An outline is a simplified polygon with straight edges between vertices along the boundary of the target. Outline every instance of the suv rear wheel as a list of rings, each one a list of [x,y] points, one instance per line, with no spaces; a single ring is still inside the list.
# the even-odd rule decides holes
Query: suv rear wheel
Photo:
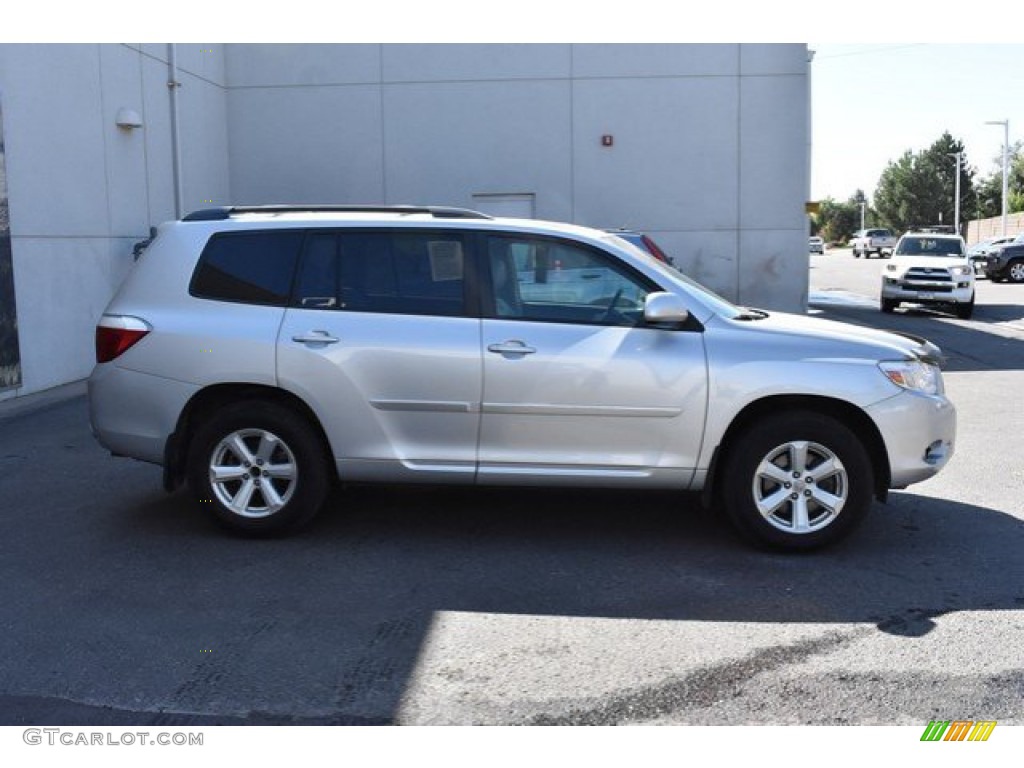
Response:
[[[330,489],[330,467],[324,447],[313,429],[302,416],[279,404],[265,401],[244,401],[215,412],[195,433],[190,445],[187,469],[190,489],[219,522],[237,531],[252,534],[269,534],[293,529],[310,520],[321,508]]]
[[[810,411],[790,411],[763,418],[744,430],[733,442],[723,467],[723,498],[728,518],[741,536],[755,545],[792,551],[813,549],[833,543],[849,534],[870,509],[874,482],[871,462],[862,442],[848,427],[834,418]]]

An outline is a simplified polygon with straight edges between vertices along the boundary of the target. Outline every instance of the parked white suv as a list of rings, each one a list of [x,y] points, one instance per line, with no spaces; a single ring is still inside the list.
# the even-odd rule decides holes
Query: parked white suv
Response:
[[[975,279],[973,267],[969,260],[964,242],[961,236],[926,232],[909,232],[901,237],[890,261],[882,270],[881,307],[882,312],[892,312],[903,302],[950,307],[960,319],[969,319],[973,313],[975,298]]]
[[[875,497],[935,475],[947,462],[955,444],[955,409],[944,393],[935,347],[920,339],[800,316],[735,307],[614,234],[565,224],[489,217],[456,209],[316,207],[209,209],[163,225],[101,318],[97,330],[97,364],[89,383],[91,423],[98,440],[113,453],[163,465],[167,490],[187,481],[200,507],[241,532],[262,533],[293,528],[321,509],[335,480],[504,485],[565,485],[702,490],[705,503],[724,513],[743,536],[760,545],[803,550],[839,540],[861,521]]]

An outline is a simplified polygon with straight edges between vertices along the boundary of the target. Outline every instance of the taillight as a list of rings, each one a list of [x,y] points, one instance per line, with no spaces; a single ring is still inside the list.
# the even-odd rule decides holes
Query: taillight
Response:
[[[666,263],[671,263],[667,256],[653,240],[646,235],[642,235],[642,240],[647,250],[657,259]]]
[[[97,325],[95,338],[96,354],[97,363],[104,363],[114,360],[148,334],[151,329],[146,322],[136,317],[104,315]]]

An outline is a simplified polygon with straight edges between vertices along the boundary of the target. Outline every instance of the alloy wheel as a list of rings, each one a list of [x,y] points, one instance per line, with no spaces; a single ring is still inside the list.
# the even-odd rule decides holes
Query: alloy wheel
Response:
[[[847,471],[835,453],[819,443],[808,441],[791,441],[775,447],[760,462],[755,472],[752,489],[757,510],[766,521],[776,528],[791,534],[808,534],[823,529],[835,520],[841,512],[849,496],[850,490]]]
[[[287,505],[295,492],[298,475],[298,465],[292,452],[286,443],[273,433],[262,429],[242,429],[233,432],[222,439],[213,450],[208,466],[210,485],[218,501],[231,513],[248,518],[263,518],[274,514]]]

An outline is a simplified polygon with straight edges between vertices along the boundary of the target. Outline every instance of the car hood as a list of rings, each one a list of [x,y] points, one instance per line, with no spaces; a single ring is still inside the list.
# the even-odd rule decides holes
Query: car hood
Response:
[[[906,358],[917,358],[940,366],[945,361],[940,348],[925,338],[900,332],[894,332],[802,315],[774,312],[769,312],[766,317],[755,320],[738,320],[733,322],[748,324],[752,330],[820,342],[820,351],[824,352],[826,348],[834,355],[883,360]]]

